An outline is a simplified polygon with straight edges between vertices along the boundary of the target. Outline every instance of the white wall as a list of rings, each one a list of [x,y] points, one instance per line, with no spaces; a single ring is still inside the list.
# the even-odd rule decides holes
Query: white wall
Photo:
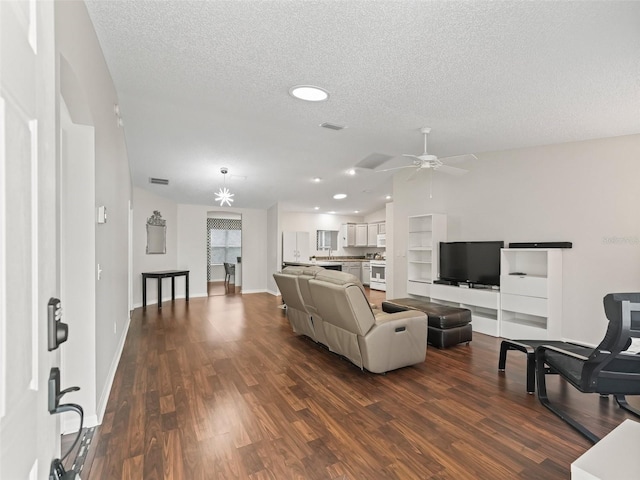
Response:
[[[190,270],[190,296],[207,296],[207,253],[206,220],[209,212],[216,211],[224,212],[225,210],[215,206],[178,204],[177,208],[178,226],[178,251],[177,262],[178,268]],[[242,215],[242,294],[267,291],[267,210],[233,208],[232,212]],[[184,294],[183,290],[177,290],[175,295]]]
[[[142,303],[141,286],[141,272],[148,271],[174,269],[190,270],[190,297],[207,296],[207,254],[206,219],[211,212],[226,211],[215,206],[180,204],[135,187],[133,251],[134,278],[134,307],[140,307]],[[233,213],[242,215],[242,290],[243,294],[267,291],[267,210],[241,209],[234,208]],[[167,222],[167,255],[145,255],[146,238],[146,220],[152,213],[154,209],[159,209]],[[147,292],[147,303],[156,303],[157,289],[155,281],[148,281]],[[184,282],[181,276],[176,281],[176,297],[181,298],[185,296]],[[163,284],[163,298],[170,300],[170,283]]]
[[[364,219],[364,223],[370,223],[385,222],[387,214],[386,207],[382,209],[365,216]]]
[[[107,224],[95,226],[95,261],[103,267],[102,279],[96,283],[96,304],[95,335],[97,339],[95,353],[95,385],[98,401],[98,415],[102,414],[127,330],[129,320],[128,301],[128,207],[132,194],[128,159],[123,128],[118,127],[114,113],[114,104],[118,104],[118,97],[84,2],[55,2],[56,44],[59,55],[63,57],[74,73],[77,81],[77,95],[82,95],[95,131],[95,207],[102,205],[108,208],[109,219]],[[65,98],[72,110],[73,97]],[[71,329],[69,335],[75,335]]]
[[[173,270],[177,269],[178,251],[178,232],[179,228],[177,216],[177,204],[171,200],[154,194],[138,187],[134,187],[133,228],[133,300],[134,306],[138,307],[142,305],[142,272],[148,272],[166,270]],[[162,218],[166,220],[166,254],[146,254],[146,226],[147,220],[155,210],[160,211]],[[157,279],[147,279],[147,305],[157,304]],[[163,279],[163,301],[171,300],[170,279]],[[176,279],[176,295],[184,296],[184,278],[180,277]],[[205,232],[207,227],[203,226],[201,231]]]
[[[406,295],[406,273],[407,215],[426,213],[444,213],[448,215],[448,240],[502,240],[506,243],[528,241],[572,241],[573,249],[563,251],[563,337],[595,344],[602,338],[606,323],[603,313],[602,298],[608,292],[638,291],[640,287],[640,190],[637,179],[640,172],[640,135],[621,137],[481,154],[478,160],[466,165],[470,172],[459,178],[436,173],[433,180],[433,199],[428,198],[428,176],[421,174],[417,180],[406,181],[411,172],[399,172],[394,179],[394,274],[393,278],[394,296]]]
[[[95,238],[96,234],[94,200],[95,196],[95,134],[93,126],[73,124],[63,99],[60,104],[61,147],[60,158],[60,290],[64,311],[64,320],[69,326],[71,334],[61,353],[61,370],[64,374],[65,384],[79,386],[81,391],[74,393],[73,402],[83,405],[86,425],[91,426],[97,425],[96,370],[96,313]],[[62,432],[78,431],[79,418],[75,415],[65,415]]]
[[[389,279],[393,279],[395,275],[395,260],[392,253],[395,251],[395,238],[393,234],[394,230],[394,206],[393,202],[388,202],[385,207],[386,229],[386,259],[385,276],[386,274],[386,298],[390,299],[397,298],[401,298],[401,296],[395,294],[395,284]],[[406,288],[404,296],[406,296]]]
[[[207,207],[199,205],[189,205],[179,204],[177,209],[178,213],[177,238],[177,268],[190,271],[190,297],[207,296]],[[184,296],[184,288],[177,289],[176,295]]]
[[[282,262],[282,238],[280,224],[280,208],[279,204],[274,204],[267,212],[267,291],[275,295],[279,294],[277,286],[273,277],[273,273],[280,271]]]

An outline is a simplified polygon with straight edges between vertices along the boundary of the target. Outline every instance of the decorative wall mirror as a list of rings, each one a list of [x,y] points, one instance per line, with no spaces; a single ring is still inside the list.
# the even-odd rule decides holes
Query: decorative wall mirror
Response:
[[[162,219],[161,213],[158,211],[154,211],[152,216],[147,219],[146,232],[147,230],[147,237],[146,254],[166,254],[166,220]]]

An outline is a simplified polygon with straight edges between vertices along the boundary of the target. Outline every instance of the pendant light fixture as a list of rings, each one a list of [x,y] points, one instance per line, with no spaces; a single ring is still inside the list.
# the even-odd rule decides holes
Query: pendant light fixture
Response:
[[[228,173],[228,169],[225,167],[221,167],[220,171],[224,176],[224,182],[223,187],[220,187],[219,191],[215,193],[216,197],[214,202],[220,202],[220,206],[224,206],[225,202],[229,206],[231,206],[231,203],[235,200],[231,197],[235,196],[226,188],[226,174]]]

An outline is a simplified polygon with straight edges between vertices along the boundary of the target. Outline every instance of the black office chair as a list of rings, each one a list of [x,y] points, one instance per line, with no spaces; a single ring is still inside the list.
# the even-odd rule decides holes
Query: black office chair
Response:
[[[227,263],[225,261],[224,265],[225,273],[225,278],[224,282],[225,286],[225,290],[227,290],[229,286],[230,282],[231,276],[234,276],[234,282],[235,280],[235,264]]]
[[[640,411],[627,403],[626,395],[640,395],[640,356],[625,351],[631,344],[631,338],[640,338],[640,293],[616,293],[606,295],[603,300],[605,313],[609,323],[605,336],[601,343],[587,355],[569,351],[553,345],[541,345],[536,348],[536,372],[539,399],[542,404],[594,443],[598,442],[599,438],[565,412],[550,402],[546,391],[546,374],[557,373],[582,393],[598,393],[602,395],[613,395],[619,406],[635,415],[640,416]],[[545,365],[550,368],[540,368]]]

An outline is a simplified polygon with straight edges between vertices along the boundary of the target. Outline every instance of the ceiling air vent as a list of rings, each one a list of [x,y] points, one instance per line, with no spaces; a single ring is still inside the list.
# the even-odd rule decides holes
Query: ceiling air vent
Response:
[[[321,127],[333,130],[341,130],[345,128],[346,128],[346,126],[334,124],[327,122],[320,124]]]
[[[392,156],[380,153],[372,153],[363,159],[355,165],[356,167],[370,169],[374,169],[380,166],[384,163],[393,158]]]
[[[154,184],[163,185],[167,185],[169,184],[169,180],[168,179],[156,178],[153,177],[149,178],[149,183]]]

